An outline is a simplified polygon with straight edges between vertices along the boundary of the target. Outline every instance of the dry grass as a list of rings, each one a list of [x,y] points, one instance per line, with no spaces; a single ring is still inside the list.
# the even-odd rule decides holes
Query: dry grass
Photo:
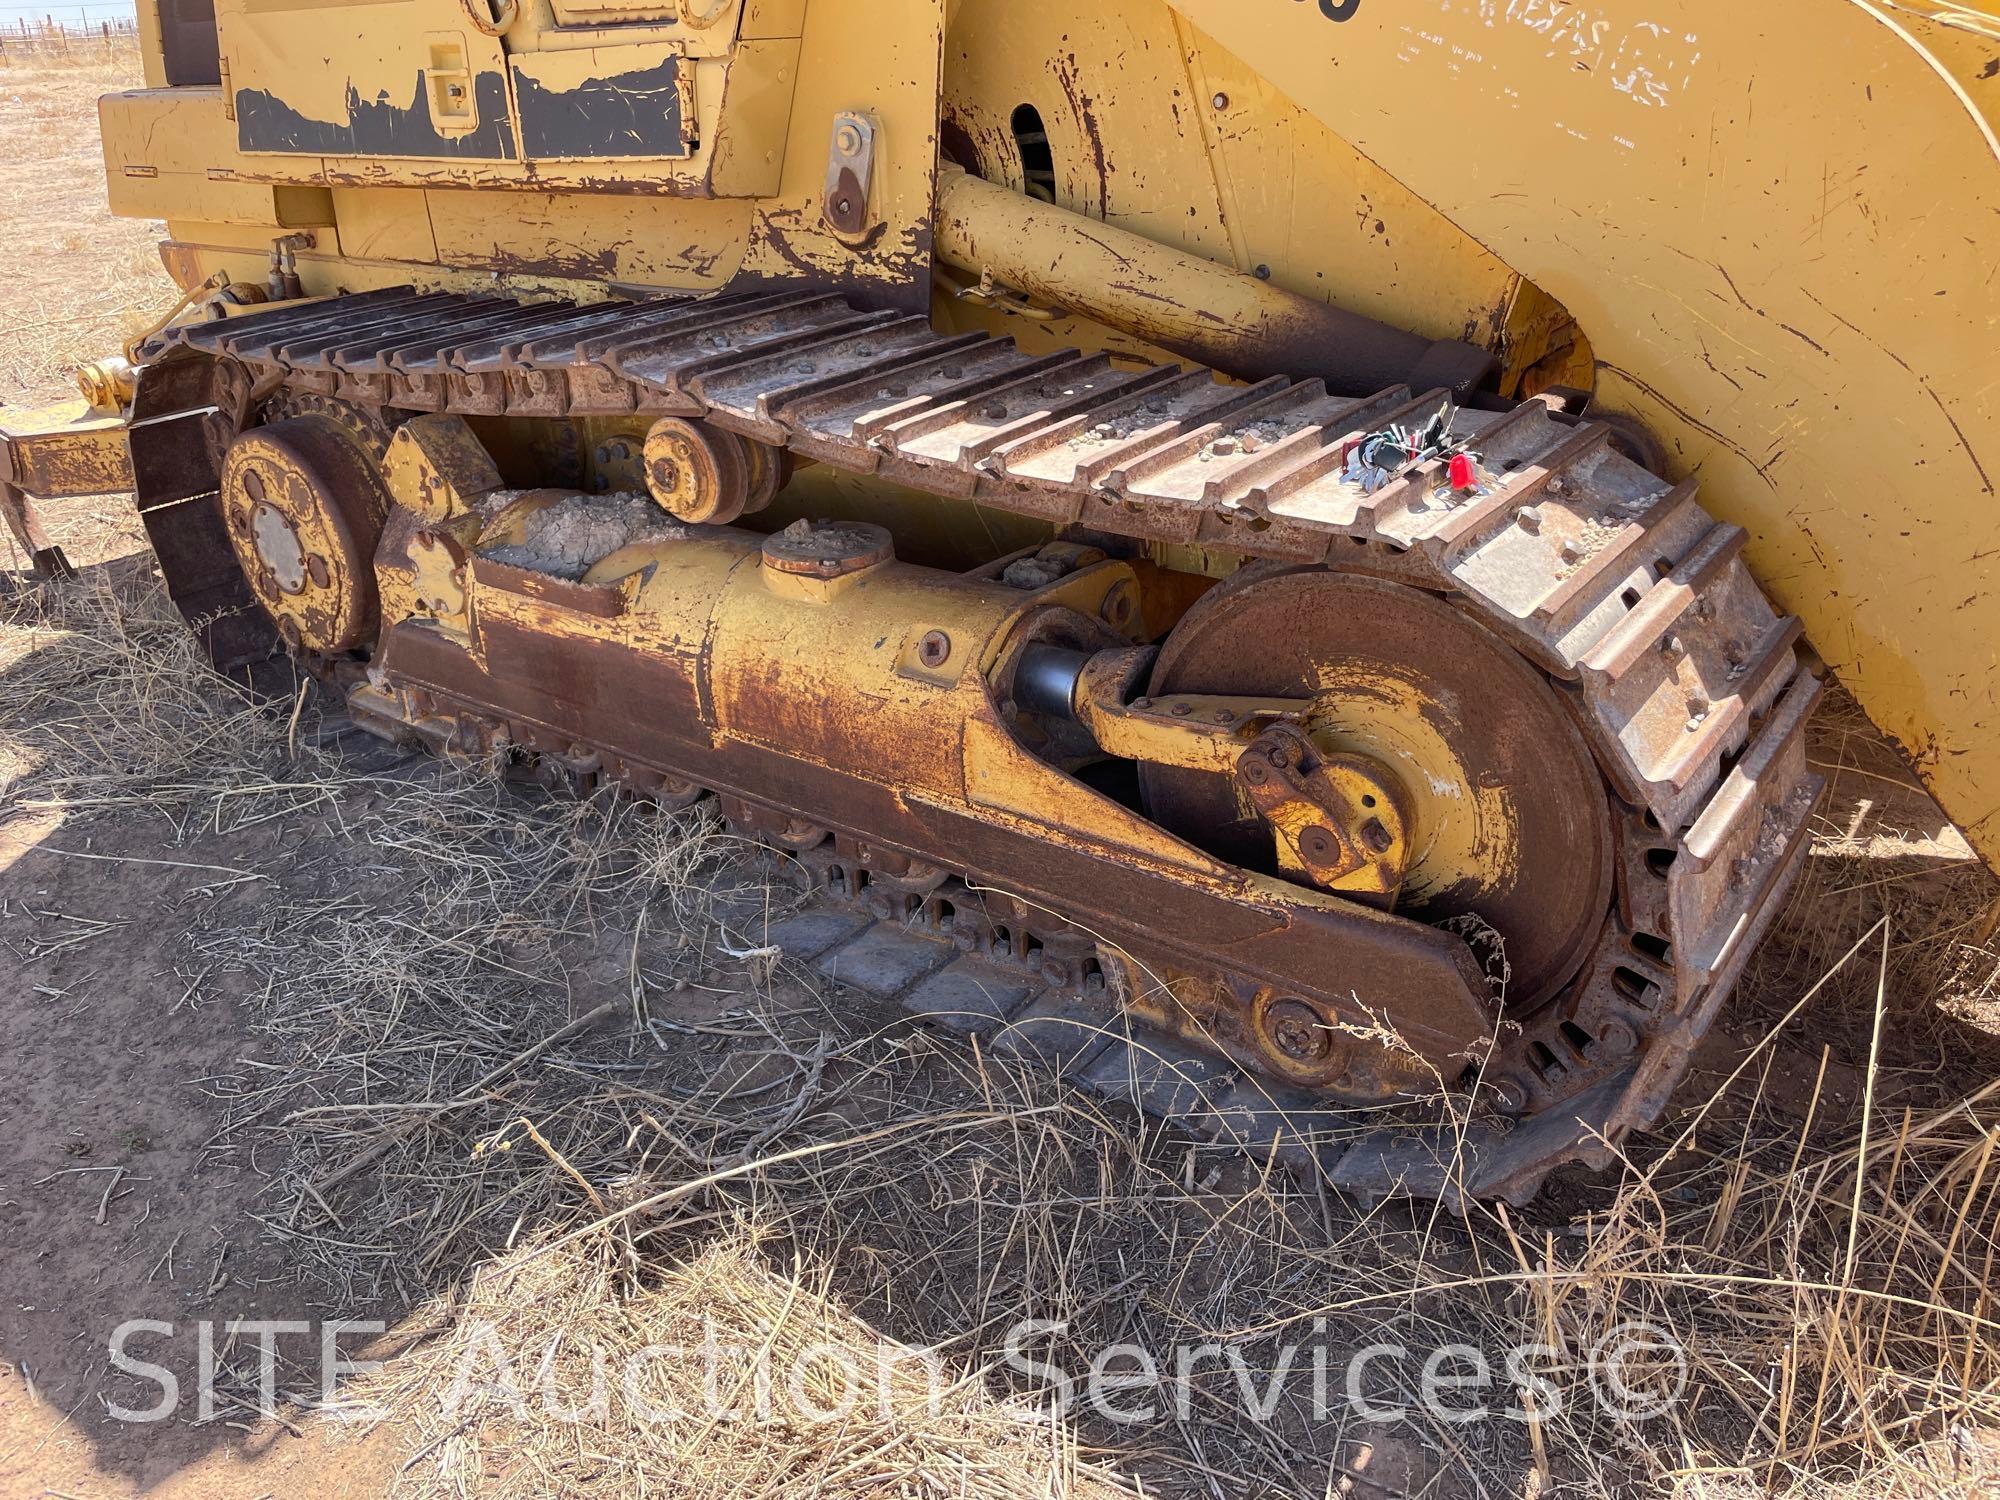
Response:
[[[691,1496],[1419,1495],[1974,1496],[2000,1480],[2000,1316],[1988,1295],[2000,1221],[1992,879],[1962,858],[1847,706],[1825,715],[1814,742],[1836,792],[1798,898],[1725,1019],[1745,1035],[1620,1170],[1563,1181],[1525,1214],[1352,1204],[929,1034],[761,947],[762,918],[790,900],[784,881],[698,810],[670,818],[617,799],[529,795],[472,770],[362,757],[329,741],[314,704],[256,709],[205,670],[146,567],[127,562],[61,588],[20,588],[0,609],[0,816],[153,820],[163,858],[204,829],[261,852],[256,899],[201,904],[180,936],[185,994],[248,994],[264,1061],[221,1060],[206,1083],[226,1112],[213,1149],[269,1173],[255,1214],[319,1300],[398,1313],[389,1367],[348,1396],[380,1403],[410,1449],[400,1488],[416,1497],[655,1493]],[[0,76],[12,137],[42,144],[0,218],[23,316],[0,343],[0,382],[59,396],[63,364],[100,351],[156,291],[148,225],[106,230],[85,123],[101,78],[17,69]],[[1378,1405],[1408,1400],[1424,1354],[1448,1343],[1549,1345],[1532,1419],[1457,1425],[1423,1412],[1369,1421],[1339,1400],[1322,1420],[1296,1377],[1264,1421],[1245,1408],[1296,1344],[1295,1375],[1324,1350],[1336,1391],[1349,1353],[1391,1339],[1417,1359],[1371,1365],[1365,1391]],[[1046,1413],[1043,1389],[1005,1357],[1022,1319],[1048,1324],[1031,1356],[1080,1373],[1107,1344],[1218,1346],[1155,1416],[1129,1424]],[[1592,1402],[1585,1353],[1635,1318],[1678,1340],[1694,1374],[1687,1398],[1656,1419],[1619,1421]],[[757,1350],[826,1408],[841,1396],[820,1364],[840,1350],[891,1376],[839,1421],[806,1421],[780,1385],[760,1413]],[[666,1345],[685,1353],[644,1367],[648,1405],[588,1410],[592,1356]],[[72,557],[101,560],[137,544],[129,516],[109,504],[51,514]],[[707,1369],[687,1352],[713,1341],[734,1417],[699,1415]],[[543,1392],[583,1413],[552,1421]]]
[[[14,604],[0,715],[44,759],[11,798],[75,818],[158,814],[167,828],[297,829],[296,858],[254,906],[216,907],[186,933],[186,977],[248,990],[275,1065],[217,1070],[229,1120],[215,1146],[277,1164],[258,1215],[329,1304],[407,1308],[387,1372],[352,1395],[384,1403],[410,1443],[409,1494],[966,1495],[1120,1494],[1323,1496],[1353,1469],[1352,1494],[1736,1493],[1974,1495],[1991,1482],[2000,1345],[1987,1291],[1996,1239],[1994,1100],[1918,1087],[1877,1058],[1865,1115],[1812,1075],[1789,1096],[1776,1084],[1808,1027],[1839,1035],[1866,1060],[1875,1017],[1922,1013],[1921,984],[1991,979],[1992,959],[1901,882],[1872,888],[1891,907],[1789,993],[1767,1043],[1672,1132],[1637,1143],[1630,1169],[1567,1185],[1523,1216],[1483,1211],[1461,1224],[1420,1205],[1354,1206],[937,1038],[756,949],[760,912],[784,905],[783,885],[698,810],[670,818],[612,798],[539,797],[427,761],[374,769],[313,749],[313,716],[254,710],[200,671],[148,579],[136,576]],[[1246,1411],[1238,1381],[1260,1388],[1296,1343],[1296,1370],[1387,1338],[1417,1351],[1417,1364],[1370,1371],[1376,1401],[1406,1398],[1425,1352],[1448,1343],[1552,1345],[1538,1420],[1457,1427],[1418,1411],[1392,1422],[1315,1418],[1295,1378],[1267,1421]],[[1185,1404],[1131,1425],[1042,1413],[1037,1386],[1006,1362],[1006,1337],[1025,1318],[1060,1324],[1031,1353],[1075,1374],[1109,1343],[1230,1348],[1191,1372]],[[1640,1317],[1685,1345],[1695,1374],[1689,1400],[1651,1422],[1616,1421],[1591,1402],[1583,1351]],[[783,1400],[757,1417],[753,1350],[785,1371],[812,1346],[894,1374],[841,1422],[807,1422]],[[645,1366],[649,1406],[697,1415],[656,1421],[621,1398],[615,1373],[626,1351],[714,1339],[739,1415],[712,1421],[697,1405],[705,1367],[691,1356]],[[1836,884],[1829,864],[1786,925],[1785,970],[1827,929],[1815,906]],[[552,1421],[541,1402],[588,1407],[592,1350],[612,1358],[612,1403],[578,1421]],[[807,1374],[813,1405],[834,1407],[841,1389]],[[1839,862],[1852,833],[1830,826],[1821,858]],[[1970,875],[1934,868],[1956,899]],[[1776,1003],[1766,974],[1749,1009]]]
[[[80,364],[116,352],[123,337],[144,329],[177,295],[158,258],[161,224],[112,217],[106,206],[104,165],[96,130],[96,99],[106,92],[140,86],[136,48],[119,48],[108,55],[96,47],[80,50],[67,60],[41,57],[0,68],[0,137],[7,141],[7,190],[0,202],[0,264],[7,266],[6,317],[0,324],[0,403],[32,405],[73,395],[72,372]]]
[[[136,588],[99,569],[67,589],[34,591],[18,604],[0,640],[0,719],[21,727],[0,767],[0,794],[9,790],[8,781],[38,772],[33,808],[123,806],[136,794],[161,811],[209,797],[234,774],[252,774],[285,746],[284,724],[255,709],[230,686],[215,679],[181,616],[149,578]]]
[[[1894,1070],[1920,1070],[1967,1090],[1984,1081],[1992,1051],[1978,1049],[1979,1040],[2000,1034],[2000,945],[1995,944],[1995,882],[1906,771],[1848,694],[1835,690],[1814,720],[1813,761],[1832,786],[1813,851],[1792,903],[1791,918],[1774,934],[1742,988],[1743,1006],[1775,1018],[1823,971],[1828,955],[1842,952],[1886,918],[1890,937],[1886,982],[1881,987],[1886,1008],[1883,1058]],[[1799,1018],[1795,1035],[1810,1051],[1828,1045],[1837,1061],[1865,1068],[1868,1030],[1852,1023],[1872,1010],[1878,981],[1874,967],[1856,964],[1835,978],[1826,1002]]]

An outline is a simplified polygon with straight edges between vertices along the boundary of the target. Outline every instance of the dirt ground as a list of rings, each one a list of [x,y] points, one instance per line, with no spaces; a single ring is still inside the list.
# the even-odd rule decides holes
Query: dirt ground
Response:
[[[1449,1218],[1426,1205],[1344,1203],[911,1027],[881,1002],[823,979],[762,940],[791,899],[711,823],[506,786],[380,747],[281,682],[261,709],[200,673],[122,498],[47,517],[82,576],[58,588],[0,580],[0,1496],[521,1495],[1398,1495],[1990,1493],[2000,1351],[1990,1305],[2000,1018],[1995,882],[1838,693],[1815,727],[1812,756],[1832,781],[1805,877],[1664,1121],[1614,1170],[1564,1173],[1528,1211]],[[16,169],[0,213],[0,249],[20,272],[0,294],[0,398],[38,402],[172,298],[146,227],[105,216],[89,104],[116,74],[0,72],[0,139]],[[1426,1352],[1461,1339],[1494,1353],[1533,1338],[1567,1350],[1639,1320],[1679,1342],[1694,1375],[1675,1407],[1644,1417],[1530,1402],[1522,1419],[1461,1424],[1406,1404]],[[1039,1378],[1010,1349],[1074,1372],[1113,1345],[1164,1350],[1200,1339],[1219,1352],[1144,1418],[1048,1412]],[[876,1368],[930,1349],[946,1383],[934,1400],[902,1373],[879,1405],[808,1422],[744,1362],[751,1350],[793,1372],[845,1352]],[[1236,1397],[1292,1368],[1298,1338],[1337,1368],[1388,1340],[1416,1353],[1372,1366],[1369,1409],[1285,1400],[1260,1420]],[[576,1419],[518,1405],[513,1381],[575,1400],[599,1356],[656,1350],[623,1401]],[[320,1340],[331,1320],[355,1321],[337,1351],[384,1368],[322,1389]],[[779,1409],[699,1411],[717,1342],[727,1390]],[[169,1371],[187,1395],[163,1421],[119,1419],[159,1400]],[[275,1380],[259,1382],[257,1319],[306,1325],[272,1333]],[[213,1411],[196,1409],[204,1328],[211,1333]],[[1568,1357],[1550,1391],[1582,1388]]]

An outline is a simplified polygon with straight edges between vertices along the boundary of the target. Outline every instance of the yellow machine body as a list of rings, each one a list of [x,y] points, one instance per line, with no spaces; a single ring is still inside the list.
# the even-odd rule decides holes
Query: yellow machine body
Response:
[[[1663,444],[1668,473],[1698,475],[1710,506],[1749,529],[1751,566],[1991,862],[2000,852],[2000,734],[1995,733],[2000,406],[1992,398],[1999,24],[1982,5],[1786,0],[1756,6],[1467,0],[1422,4],[1100,0],[1061,22],[999,0],[655,0],[650,4],[219,0],[205,69],[198,3],[143,0],[148,86],[102,103],[107,172],[115,210],[168,220],[167,262],[189,287],[216,272],[261,284],[274,237],[304,230],[297,275],[309,294],[402,283],[591,295],[613,286],[703,291],[804,278],[895,306],[935,304],[941,327],[996,327],[1031,347],[1145,348],[1157,321],[1077,316],[1103,268],[1037,254],[1033,223],[933,238],[938,148],[977,174],[1229,270],[1432,337],[1464,338],[1497,351],[1508,390],[1589,389],[1597,412],[1630,413]],[[866,230],[844,235],[825,216],[830,142],[844,114],[870,128]],[[1016,115],[1030,106],[1046,158],[1024,159]],[[559,129],[564,98],[610,101]],[[1196,276],[1179,305],[1204,308]]]
[[[1302,1106],[1407,1106],[1462,1092],[1495,1112],[1310,1146],[1330,1181],[1367,1190],[1518,1194],[1657,1114],[1800,868],[1818,792],[1802,732],[1820,691],[1803,639],[1898,743],[1989,864],[2000,863],[1995,361],[2000,21],[1983,3],[1669,0],[1100,0],[1059,15],[996,0],[140,0],[147,85],[100,104],[112,208],[167,223],[162,255],[185,303],[93,383],[128,412],[133,486],[170,591],[220,662],[289,650],[376,733],[718,808],[823,890],[928,947],[899,969],[890,933],[851,938],[906,1006],[967,1031],[999,1026],[1095,1086],[1276,1150]],[[53,435],[1,442],[0,502],[40,567],[46,555],[21,497],[79,483]]]

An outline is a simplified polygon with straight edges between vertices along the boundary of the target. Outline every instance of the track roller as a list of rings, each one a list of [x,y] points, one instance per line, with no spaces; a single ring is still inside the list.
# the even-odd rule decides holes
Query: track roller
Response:
[[[734,434],[701,422],[671,416],[658,419],[644,438],[644,469],[647,486],[654,499],[675,518],[690,524],[727,525],[744,513],[752,497],[752,460],[745,443]]]

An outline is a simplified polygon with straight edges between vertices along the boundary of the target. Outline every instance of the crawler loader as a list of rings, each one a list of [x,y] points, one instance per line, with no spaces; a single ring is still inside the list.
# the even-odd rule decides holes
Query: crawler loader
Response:
[[[672,808],[707,798],[815,893],[771,939],[829,974],[1209,1136],[1244,1142],[1356,1192],[1523,1198],[1564,1161],[1600,1162],[1660,1112],[1800,868],[1820,791],[1803,735],[1830,666],[1990,862],[2000,855],[1995,365],[2000,23],[1982,0],[1089,0],[1070,8],[943,0],[138,0],[146,84],[100,104],[111,206],[167,225],[160,255],[185,296],[168,321],[87,376],[94,412],[13,431],[0,493],[23,547],[57,571],[29,502],[128,477],[170,594],[225,670],[288,654],[361,726],[396,741],[623,787]]]

